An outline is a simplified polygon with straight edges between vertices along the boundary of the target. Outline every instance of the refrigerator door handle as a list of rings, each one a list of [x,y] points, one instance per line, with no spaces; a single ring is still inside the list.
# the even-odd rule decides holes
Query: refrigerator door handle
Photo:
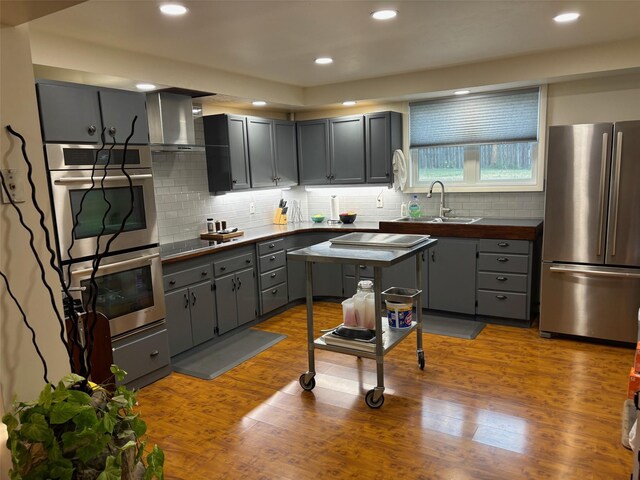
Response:
[[[621,169],[622,153],[623,133],[619,131],[617,134],[616,148],[615,165],[616,170],[614,180],[612,191],[613,204],[612,211],[612,234],[611,257],[616,255],[617,234],[618,218],[620,181]]]
[[[622,272],[618,272],[603,270],[591,269],[587,269],[568,267],[552,266],[549,270],[553,272],[566,273],[575,273],[591,275],[598,276],[604,276],[626,278],[640,278],[640,273]]]
[[[600,178],[599,207],[599,215],[597,249],[597,256],[602,256],[602,246],[604,234],[604,221],[605,213],[604,209],[605,201],[606,177],[606,170],[608,155],[608,133],[604,132],[602,136],[601,171]]]

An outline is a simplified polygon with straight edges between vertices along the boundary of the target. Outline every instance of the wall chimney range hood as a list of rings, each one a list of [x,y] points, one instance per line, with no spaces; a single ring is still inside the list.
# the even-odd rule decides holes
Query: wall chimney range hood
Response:
[[[162,152],[205,152],[202,128],[194,128],[201,117],[203,109],[195,110],[192,97],[214,95],[206,92],[195,92],[179,89],[179,93],[174,93],[172,88],[167,91],[160,91],[148,93],[146,98],[149,129],[150,146],[151,151]]]

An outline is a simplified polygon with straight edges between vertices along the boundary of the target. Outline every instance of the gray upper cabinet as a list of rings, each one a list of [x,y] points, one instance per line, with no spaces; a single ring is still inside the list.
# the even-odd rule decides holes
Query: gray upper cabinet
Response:
[[[329,143],[328,124],[328,120],[327,119],[316,120],[297,122],[297,143],[300,184],[307,185],[328,184],[330,182]]]
[[[347,184],[364,183],[365,177],[364,118],[361,116],[343,117],[329,120],[330,154],[330,183],[335,184]]]
[[[133,144],[148,144],[148,125],[145,95],[140,93],[100,88],[91,86],[58,82],[39,81],[36,86],[38,95],[40,118],[43,138],[46,143],[85,143],[96,144],[101,143],[101,133],[104,127],[106,143],[114,142],[124,144],[131,131],[133,119],[137,116],[134,133],[128,143]]]
[[[233,115],[220,114],[202,117],[205,135],[207,168],[209,188],[210,192],[221,192],[235,190],[248,189],[251,185],[251,179],[249,167],[248,142],[246,117]]]
[[[265,187],[284,186],[282,187],[297,185],[297,167],[295,129],[294,122],[253,117],[247,117],[247,125],[249,156],[249,161],[251,169],[251,184],[253,188]]]
[[[437,244],[428,250],[428,308],[431,309],[469,314],[475,314],[476,286],[476,262],[477,240],[473,239],[447,238],[439,238]]]
[[[402,115],[397,112],[379,112],[381,113],[365,114],[365,144],[366,166],[366,183],[393,183],[393,178],[392,157],[395,150],[402,148]]]

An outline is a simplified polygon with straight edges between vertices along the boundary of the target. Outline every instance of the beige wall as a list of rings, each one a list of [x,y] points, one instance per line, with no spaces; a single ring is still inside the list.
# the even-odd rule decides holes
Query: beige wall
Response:
[[[27,171],[20,149],[20,142],[9,135],[4,126],[9,124],[26,138],[28,156],[33,164],[33,174],[38,202],[45,210],[50,231],[52,227],[41,137],[39,127],[28,31],[27,27],[10,27],[0,26],[0,126],[0,168]],[[40,280],[40,271],[28,246],[29,236],[19,223],[15,210],[8,204],[1,204],[0,209],[0,269],[9,279],[12,290],[25,310],[29,321],[36,331],[37,342],[47,362],[49,370],[49,380],[55,382],[69,370],[68,360],[59,336],[60,328],[52,309],[48,294]],[[6,410],[15,396],[21,400],[33,400],[44,385],[42,365],[31,342],[31,334],[23,324],[22,317],[7,293],[4,281],[0,277],[0,385],[3,406]],[[30,190],[27,183],[25,189],[29,200],[19,204],[28,225],[35,230],[35,246],[47,266],[49,258],[45,247],[44,236],[39,225],[39,217],[30,200]],[[53,270],[46,266],[46,277],[55,293],[57,304],[61,307],[59,282]]]
[[[634,120],[640,120],[640,73],[633,74],[602,77],[570,82],[557,83],[549,86],[548,95],[547,122],[549,126],[556,125]]]

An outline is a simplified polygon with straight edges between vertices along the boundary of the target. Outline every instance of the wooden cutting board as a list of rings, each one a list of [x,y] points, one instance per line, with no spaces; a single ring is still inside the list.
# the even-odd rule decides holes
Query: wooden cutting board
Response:
[[[243,231],[238,231],[224,234],[218,233],[201,233],[200,238],[204,240],[208,240],[221,241],[232,238],[241,236],[245,235]]]

